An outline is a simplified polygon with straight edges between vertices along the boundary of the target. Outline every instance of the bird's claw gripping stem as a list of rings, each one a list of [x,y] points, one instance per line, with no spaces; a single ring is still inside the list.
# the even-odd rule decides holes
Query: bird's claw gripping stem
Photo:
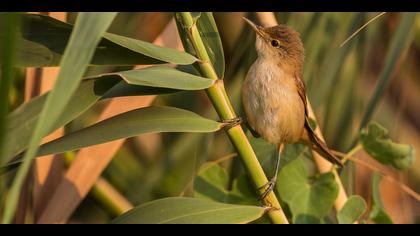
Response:
[[[223,127],[227,129],[228,130],[236,126],[241,124],[243,121],[244,120],[240,117],[234,117],[236,118],[228,119],[223,119],[221,122],[223,123]]]
[[[258,200],[261,201],[265,199],[268,195],[268,193],[269,195],[271,191],[272,192],[276,183],[276,179],[274,178],[272,178],[272,179],[262,186],[258,188],[259,190],[264,189],[265,189],[263,193],[259,196]]]

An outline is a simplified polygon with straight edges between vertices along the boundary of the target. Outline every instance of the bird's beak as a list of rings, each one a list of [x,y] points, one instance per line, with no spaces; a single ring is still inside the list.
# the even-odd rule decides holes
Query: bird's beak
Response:
[[[263,27],[260,26],[256,24],[248,19],[244,17],[242,17],[252,28],[257,34],[264,38],[264,36]]]

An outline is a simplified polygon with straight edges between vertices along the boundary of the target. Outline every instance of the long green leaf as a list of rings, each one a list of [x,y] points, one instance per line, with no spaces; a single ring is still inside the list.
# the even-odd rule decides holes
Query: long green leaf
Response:
[[[79,149],[85,147],[103,143],[123,138],[127,138],[147,133],[168,132],[213,132],[219,130],[223,125],[215,121],[204,118],[192,112],[186,110],[170,107],[147,107],[126,112],[97,123],[93,125],[74,132],[40,146],[37,156],[41,156],[56,153]]]
[[[83,81],[76,90],[69,103],[66,107],[66,115],[59,117],[55,124],[47,133],[49,133],[66,124],[78,116],[100,99],[120,96],[157,94],[174,92],[182,90],[196,90],[208,88],[213,84],[213,80],[208,79],[188,74],[166,66],[155,66],[147,68],[106,74],[92,77]],[[1,151],[4,159],[0,164],[4,164],[17,154],[27,147],[35,125],[46,99],[47,95],[43,95],[21,106],[8,116],[7,137],[5,148]]]
[[[104,38],[118,45],[136,52],[148,57],[153,58],[163,62],[167,62],[175,64],[186,65],[194,63],[198,59],[185,52],[180,51],[170,48],[164,48],[151,43],[122,36],[110,33],[105,33]],[[147,64],[145,62],[140,64]]]
[[[4,223],[10,223],[14,215],[19,197],[21,186],[31,164],[31,160],[37,152],[38,146],[42,139],[54,125],[66,107],[81,80],[84,73],[92,58],[97,46],[105,32],[115,17],[116,13],[79,13],[76,23],[63,56],[61,63],[61,67],[56,84],[48,96],[36,125],[32,136],[29,143],[29,148],[25,154],[23,163],[18,172],[7,198],[7,203],[2,221]]]
[[[169,88],[183,90],[198,90],[207,88],[214,84],[213,80],[197,76],[187,73],[179,71],[173,68],[165,66],[153,66],[143,69],[139,69],[106,74],[99,76],[99,78],[104,77],[114,76],[118,76],[125,80],[129,84],[146,86],[150,87],[154,87]]]
[[[118,217],[111,222],[115,224],[229,224],[248,223],[256,220],[264,214],[265,210],[261,207],[225,204],[207,200],[192,198],[186,198],[174,197],[172,198],[165,198],[146,203],[137,207]]]
[[[384,91],[387,86],[398,61],[401,60],[403,53],[407,48],[412,40],[413,33],[413,29],[415,25],[416,13],[401,13],[401,18],[386,55],[384,66],[379,76],[377,85],[374,93],[368,105],[365,113],[360,124],[359,130],[366,126],[373,114]]]
[[[59,64],[70,36],[73,26],[45,15],[27,14],[22,14],[25,27],[22,29],[22,37],[20,39],[22,46],[18,53],[18,66],[25,67],[34,66],[32,67],[55,66]],[[177,64],[192,64],[197,60],[193,55],[170,48],[164,48],[147,42],[110,33],[105,33],[103,38],[97,47],[90,65],[124,65],[147,64],[158,64],[167,62]],[[2,36],[0,31],[0,38]]]

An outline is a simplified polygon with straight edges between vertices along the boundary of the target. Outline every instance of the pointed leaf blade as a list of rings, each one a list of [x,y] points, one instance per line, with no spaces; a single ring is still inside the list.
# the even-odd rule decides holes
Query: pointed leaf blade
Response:
[[[22,34],[18,41],[22,44],[18,53],[18,57],[17,66],[24,67],[33,67],[58,66],[60,62],[71,33],[73,25],[60,21],[49,16],[36,14],[22,14],[23,21],[25,26],[22,30]],[[168,62],[171,63],[185,65],[194,63],[197,59],[193,56],[187,53],[168,48],[164,48],[147,42],[110,33],[105,33],[103,38],[100,42],[90,63],[92,65],[125,65],[148,64],[160,64]],[[0,31],[0,38],[2,36]]]
[[[264,208],[255,206],[248,206],[225,204],[202,199],[173,197],[174,198],[165,198],[146,203],[135,208],[115,219],[110,223],[119,224],[239,224],[248,223],[258,219],[264,214]]]
[[[168,132],[213,132],[221,129],[221,124],[215,121],[204,118],[192,112],[185,110],[172,107],[146,107],[120,114],[75,132],[71,133],[60,138],[47,143],[41,146],[37,155],[41,156],[54,153],[59,153],[67,151],[79,149],[85,147],[103,143],[123,138],[127,138],[147,133]]]

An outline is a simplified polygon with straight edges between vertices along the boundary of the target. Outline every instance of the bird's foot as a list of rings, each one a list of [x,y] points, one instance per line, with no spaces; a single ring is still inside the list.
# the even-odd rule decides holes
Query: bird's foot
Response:
[[[263,193],[259,196],[258,200],[261,201],[265,199],[273,190],[276,183],[276,178],[273,178],[265,184],[259,188],[257,189],[260,190],[265,189]]]
[[[239,117],[234,117],[236,118],[228,119],[224,119],[221,121],[224,125],[222,126],[228,130],[235,126],[239,125],[243,122],[243,118]]]

